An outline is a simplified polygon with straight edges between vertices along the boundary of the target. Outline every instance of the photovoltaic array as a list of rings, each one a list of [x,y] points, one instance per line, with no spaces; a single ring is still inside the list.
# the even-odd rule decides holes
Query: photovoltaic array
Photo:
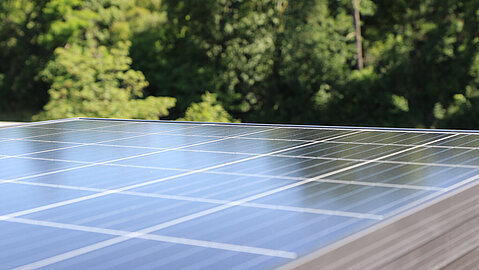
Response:
[[[261,269],[286,268],[307,255],[330,248],[406,213],[410,213],[461,188],[476,184],[479,178],[479,133],[453,131],[239,124],[194,123],[157,121],[137,121],[94,119],[66,119],[0,129],[0,251],[0,269],[37,269],[106,268],[145,269]]]

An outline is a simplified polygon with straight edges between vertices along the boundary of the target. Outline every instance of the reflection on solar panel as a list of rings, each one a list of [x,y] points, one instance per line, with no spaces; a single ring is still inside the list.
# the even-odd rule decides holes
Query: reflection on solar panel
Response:
[[[382,268],[389,266],[445,266],[478,246],[479,224],[479,133],[471,132],[325,127],[132,121],[92,119],[68,119],[0,129],[0,269],[32,269],[44,267],[54,269],[124,268],[129,269],[265,269],[302,267],[306,269]]]

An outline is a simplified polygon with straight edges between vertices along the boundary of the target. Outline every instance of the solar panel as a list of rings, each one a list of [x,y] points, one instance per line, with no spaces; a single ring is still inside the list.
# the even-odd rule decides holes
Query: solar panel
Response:
[[[231,124],[117,120],[79,118],[36,123],[0,129],[0,251],[0,269],[35,269],[107,268],[144,269],[319,269],[370,268],[421,262],[414,250],[423,251],[423,260],[437,256],[443,235],[457,239],[457,254],[449,257],[451,261],[459,255],[478,247],[479,223],[479,132],[462,131],[239,124]],[[420,248],[435,244],[426,252]]]

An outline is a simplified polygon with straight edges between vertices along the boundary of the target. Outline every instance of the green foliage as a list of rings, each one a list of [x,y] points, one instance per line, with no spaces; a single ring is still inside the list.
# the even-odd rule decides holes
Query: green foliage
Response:
[[[109,49],[103,46],[88,48],[75,44],[68,48],[58,48],[55,52],[55,60],[51,61],[41,75],[45,81],[52,85],[49,91],[50,100],[45,106],[43,112],[35,116],[34,120],[62,118],[79,116],[94,117],[128,118],[157,119],[168,114],[168,108],[174,106],[175,98],[155,97],[149,97],[145,99],[135,99],[142,96],[142,90],[148,84],[141,72],[130,69],[131,60],[128,56],[128,44],[119,42],[118,47]]]
[[[37,110],[48,98],[46,91],[47,87],[41,80],[36,79],[38,72],[42,70],[52,53],[52,51],[40,46],[38,42],[39,37],[45,30],[45,21],[47,20],[42,13],[42,11],[48,1],[42,0],[37,1],[15,0],[10,0],[6,1],[0,1],[0,73],[2,78],[0,85],[0,111],[10,113],[17,110],[22,111],[28,109]]]
[[[168,32],[172,33],[174,47],[156,46],[159,66],[153,67],[155,71],[161,70],[152,76],[152,72],[145,71],[146,76],[158,93],[173,93],[183,103],[182,108],[200,95],[199,89],[211,89],[233,115],[247,121],[306,122],[316,119],[312,98],[323,84],[336,85],[343,83],[350,65],[354,58],[353,39],[347,36],[352,30],[352,22],[347,11],[340,12],[333,17],[328,13],[327,1],[279,1],[275,0],[259,1],[250,0],[244,1],[211,0],[204,2],[190,0],[176,1],[165,1],[169,21]],[[159,68],[164,65],[175,66],[174,70]],[[159,45],[169,43],[160,39]]]
[[[400,126],[408,122],[409,101],[404,97],[393,94],[388,91],[383,91],[382,81],[382,77],[374,71],[373,67],[367,67],[362,70],[354,70],[347,80],[347,85],[339,87],[337,91],[332,91],[331,97],[327,105],[322,107],[323,114],[331,118],[325,118],[325,122],[333,124],[352,125],[360,121],[363,125],[372,126],[378,125],[381,126]]]
[[[409,110],[409,107],[408,100],[404,97],[392,94],[392,103],[395,107],[401,111],[406,112],[410,111]]]
[[[261,98],[262,106],[258,109],[262,115],[260,121],[288,122],[297,123],[326,122],[328,117],[324,109],[333,96],[340,96],[339,89],[346,83],[349,71],[354,62],[354,38],[349,34],[353,31],[353,23],[346,11],[336,10],[335,15],[331,14],[326,1],[294,1],[289,4],[280,15],[279,27],[275,37],[275,49],[271,74],[263,85],[264,89]]]
[[[479,0],[435,0],[357,1],[360,10],[365,70],[357,71],[352,0],[204,0],[7,0],[0,3],[0,115],[46,110],[35,119],[79,115],[150,118],[167,117],[171,119],[183,118],[208,121],[233,121],[325,124],[476,128],[479,123]],[[159,98],[170,95],[178,100]],[[209,89],[211,94],[203,94],[204,89]]]
[[[369,45],[369,62],[382,77],[382,84],[386,87],[391,87],[387,91],[404,97],[408,100],[410,124],[414,126],[442,126],[441,121],[454,118],[451,114],[457,114],[468,106],[458,106],[457,95],[464,95],[467,87],[473,78],[469,73],[474,67],[473,59],[478,52],[479,41],[478,37],[479,22],[478,16],[474,15],[479,9],[479,1],[464,1],[433,0],[429,1],[397,1],[391,6],[378,1],[378,17],[370,19],[375,26],[373,31],[366,31],[366,36],[370,35],[374,41]],[[444,115],[443,110],[447,110],[449,116]],[[386,17],[389,13],[392,18]]]
[[[112,45],[120,41],[126,41],[130,39],[131,32],[129,23],[127,22],[129,13],[135,6],[135,0],[50,0],[43,10],[45,16],[51,19],[48,25],[46,33],[40,36],[39,40],[44,46],[51,47],[63,46],[67,43],[75,43],[85,45],[99,44],[104,45]]]
[[[465,88],[464,94],[458,94],[454,95],[454,101],[446,108],[439,104],[442,112],[437,118],[440,120],[438,124],[439,127],[444,127],[476,129],[479,125],[479,52],[474,57],[472,66],[469,75],[473,78]]]
[[[211,89],[213,71],[208,65],[208,58],[187,33],[186,27],[178,22],[185,19],[186,14],[175,13],[176,0],[170,4],[151,0],[137,1],[139,6],[129,15],[133,15],[130,24],[133,30],[131,54],[134,68],[142,70],[150,84],[146,91],[153,95],[164,95],[177,97],[177,106],[172,112],[172,119],[182,116],[187,108],[191,103],[200,99],[203,89]],[[208,4],[201,1],[192,1],[192,8],[200,7],[203,11]],[[207,19],[208,13],[202,18]]]
[[[216,95],[209,92],[207,92],[201,96],[201,102],[191,104],[186,110],[185,117],[177,120],[186,121],[190,121],[213,122],[237,122],[239,121],[234,119],[222,106],[217,100]]]

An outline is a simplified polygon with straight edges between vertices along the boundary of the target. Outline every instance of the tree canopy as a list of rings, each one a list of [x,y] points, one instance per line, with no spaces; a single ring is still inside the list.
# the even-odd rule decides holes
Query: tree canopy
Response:
[[[479,123],[479,0],[400,0],[396,1],[348,0],[204,0],[6,0],[0,2],[0,115],[33,115],[34,120],[83,116],[154,119],[160,118],[206,121],[228,121],[420,127],[475,128]]]

